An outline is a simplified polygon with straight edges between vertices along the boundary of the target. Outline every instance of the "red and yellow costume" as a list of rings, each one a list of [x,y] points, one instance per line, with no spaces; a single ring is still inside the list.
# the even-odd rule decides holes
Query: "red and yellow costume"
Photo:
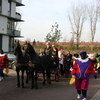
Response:
[[[74,84],[75,89],[80,90],[87,90],[88,88],[90,75],[93,74],[95,77],[96,73],[94,69],[94,64],[87,58],[84,60],[83,60],[80,58],[77,60],[76,61],[71,72],[71,75],[74,75],[76,78],[76,80]]]
[[[5,54],[0,54],[0,74],[3,73],[3,69],[7,67],[8,67],[9,64],[7,55]]]

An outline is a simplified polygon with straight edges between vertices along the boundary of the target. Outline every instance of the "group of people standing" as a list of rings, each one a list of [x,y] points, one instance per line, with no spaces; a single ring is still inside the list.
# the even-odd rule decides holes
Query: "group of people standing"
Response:
[[[46,48],[45,46],[43,54],[46,55],[50,55],[53,59],[54,57],[55,62],[59,63],[58,64],[57,66],[60,71],[60,75],[64,75],[65,73],[65,71],[68,71],[66,73],[69,74],[70,69],[71,65],[72,55],[69,50],[67,54],[66,55],[61,47],[59,47],[57,48],[54,44],[51,46],[50,47],[50,43],[47,42],[46,44]],[[66,77],[69,75],[65,75]]]
[[[60,48],[56,48],[53,44],[51,48],[49,43],[47,43],[47,45],[45,49],[44,48],[44,53],[46,53],[50,50],[51,52],[48,53],[51,54],[53,56],[57,56],[59,60],[59,64],[58,68],[60,69],[60,74],[63,75],[64,75],[67,70],[67,74],[72,75],[73,78],[74,76],[75,80],[74,87],[77,91],[77,99],[83,98],[82,99],[82,100],[86,100],[88,87],[89,85],[90,76],[91,74],[94,75],[95,80],[97,77],[97,73],[96,73],[93,61],[89,58],[88,59],[87,52],[85,51],[81,51],[78,55],[77,53],[73,55],[72,55],[69,50],[66,55],[65,53],[64,55],[64,50],[63,52],[62,48],[58,47]]]
[[[60,75],[63,75],[67,73],[68,75],[72,75],[73,78],[74,76],[75,80],[74,86],[77,91],[77,99],[80,99],[81,97],[81,93],[82,95],[82,100],[86,100],[88,87],[89,83],[90,75],[93,74],[95,79],[97,78],[97,74],[94,68],[94,63],[87,57],[87,53],[86,51],[82,51],[78,54],[76,54],[72,55],[69,50],[66,55],[63,50],[63,49],[59,47],[57,49],[54,44],[51,46],[50,47],[50,43],[47,42],[43,52],[44,55],[50,55],[50,57],[54,59],[54,60],[57,64],[57,67],[60,71]],[[3,71],[4,69],[4,68],[8,67],[9,62],[8,61],[7,55],[5,54],[4,54],[3,50],[0,50],[0,82],[3,79],[4,75]],[[67,74],[66,77],[68,77]],[[75,60],[72,60],[73,59]]]

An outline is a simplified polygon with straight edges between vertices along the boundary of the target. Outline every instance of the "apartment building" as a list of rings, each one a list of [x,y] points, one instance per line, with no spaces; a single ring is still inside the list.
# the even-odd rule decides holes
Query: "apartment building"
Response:
[[[21,14],[18,12],[16,12],[17,7],[22,6],[24,6],[24,4],[22,4],[22,0],[0,0],[0,49],[3,49],[5,53],[6,52],[13,52],[14,49],[13,48],[14,38],[17,37],[21,37],[21,33],[20,31],[15,29],[15,24],[24,20],[21,20]]]

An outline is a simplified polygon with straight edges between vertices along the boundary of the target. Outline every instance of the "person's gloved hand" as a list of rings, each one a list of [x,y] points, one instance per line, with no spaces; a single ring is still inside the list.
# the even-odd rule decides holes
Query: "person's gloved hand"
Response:
[[[95,80],[97,77],[97,75],[94,75]]]
[[[72,75],[72,78],[75,78],[75,75]]]

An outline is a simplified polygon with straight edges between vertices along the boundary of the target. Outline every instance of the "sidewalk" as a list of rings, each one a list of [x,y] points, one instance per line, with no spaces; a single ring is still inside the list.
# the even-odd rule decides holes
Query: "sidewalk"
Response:
[[[100,90],[90,99],[91,100],[100,100]]]
[[[91,96],[93,91],[93,94],[94,92],[95,90],[95,94],[92,95],[94,96],[89,100],[100,100],[100,74],[97,74],[97,79],[94,79],[93,75],[91,78],[93,80],[89,80],[91,81],[90,83],[91,87],[90,85]]]

